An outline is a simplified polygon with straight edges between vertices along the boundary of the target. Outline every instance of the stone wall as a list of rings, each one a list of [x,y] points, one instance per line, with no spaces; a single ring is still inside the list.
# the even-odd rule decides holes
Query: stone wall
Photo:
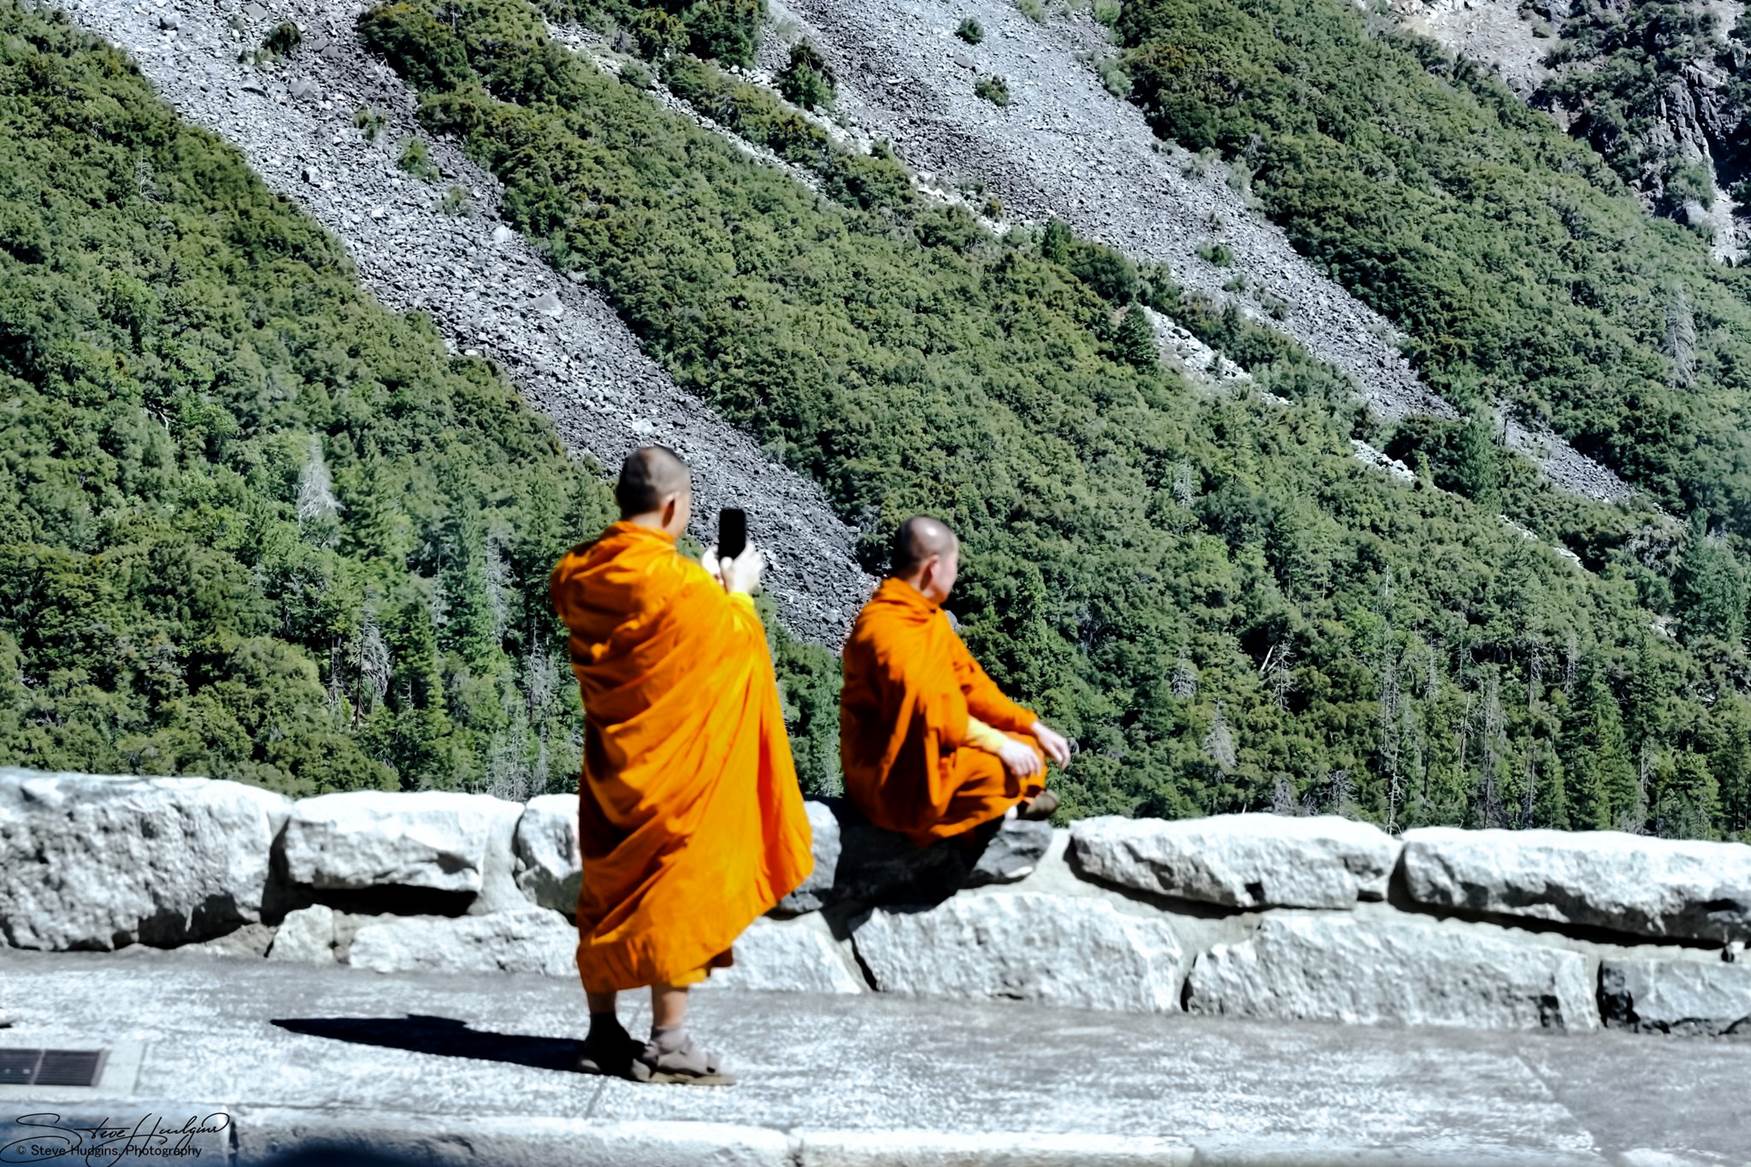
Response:
[[[1751,964],[1737,959],[1751,933],[1751,847],[1598,833],[1414,830],[1399,838],[1345,818],[1238,815],[1172,822],[1097,817],[1064,829],[1008,822],[974,855],[950,845],[921,850],[858,821],[843,805],[809,803],[817,866],[808,881],[737,943],[735,966],[712,977],[712,988],[1012,999],[1105,1010],[1229,1014],[1259,1018],[1560,1030],[1616,1028],[1699,1035],[1751,1034]],[[525,805],[473,794],[354,792],[294,800],[236,783],[192,778],[111,777],[0,770],[0,939],[11,946],[71,951],[139,945],[280,961],[343,963],[378,971],[500,970],[575,977],[575,933],[568,917],[579,883],[574,796],[540,796]]]

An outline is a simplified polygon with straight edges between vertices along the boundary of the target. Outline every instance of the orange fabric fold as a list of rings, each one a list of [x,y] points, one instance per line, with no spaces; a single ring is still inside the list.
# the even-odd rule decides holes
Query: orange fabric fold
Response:
[[[859,615],[843,653],[843,684],[841,696],[841,760],[847,795],[872,823],[924,843],[965,832],[1004,813],[1009,807],[1043,789],[1043,772],[1025,783],[1010,776],[999,758],[968,743],[969,716],[1038,748],[1030,733],[1037,715],[1006,697],[973,658],[940,609],[902,579],[885,579]]]
[[[585,721],[579,816],[583,877],[577,908],[579,972],[586,991],[605,992],[683,981],[703,968],[727,964],[732,943],[746,927],[802,882],[812,867],[812,840],[790,751],[763,627],[747,599],[730,596],[663,531],[623,522],[611,525],[598,541],[572,549],[553,569],[549,588],[556,610],[570,631],[571,666],[580,683]]]

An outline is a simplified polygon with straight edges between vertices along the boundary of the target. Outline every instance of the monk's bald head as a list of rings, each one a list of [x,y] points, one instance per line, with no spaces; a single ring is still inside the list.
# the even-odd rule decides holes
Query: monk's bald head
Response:
[[[891,548],[891,574],[898,578],[907,579],[913,576],[934,557],[945,559],[958,558],[959,543],[954,533],[941,521],[932,517],[919,515],[906,519],[896,531]]]
[[[687,465],[674,451],[665,446],[653,445],[634,450],[623,463],[616,488],[616,498],[622,519],[649,514],[661,510],[670,498],[691,496],[691,478]]]

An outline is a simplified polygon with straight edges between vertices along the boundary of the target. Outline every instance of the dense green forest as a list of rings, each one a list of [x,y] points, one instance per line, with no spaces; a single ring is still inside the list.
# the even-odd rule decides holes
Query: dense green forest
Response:
[[[568,459],[553,433],[484,362],[452,358],[426,319],[389,314],[362,292],[338,243],[259,182],[231,148],[175,119],[123,56],[52,18],[0,5],[0,355],[0,740],[0,763],[97,772],[202,773],[299,793],[363,787],[489,790],[512,796],[576,788],[579,704],[545,588],[548,569],[566,547],[593,534],[610,517],[611,497],[597,469]],[[833,666],[825,652],[779,643],[794,724],[830,713]],[[813,783],[830,781],[829,758],[803,753]]]
[[[1462,404],[1501,399],[1559,432],[1683,516],[1700,515],[1705,529],[1728,536],[1735,552],[1751,529],[1751,271],[1716,267],[1695,232],[1648,216],[1609,164],[1472,65],[1419,38],[1372,30],[1363,14],[1341,0],[1131,0],[1116,23],[1136,96],[1160,132],[1194,149],[1217,149],[1243,171],[1264,210],[1284,226],[1296,246],[1410,334],[1412,358],[1432,387]]]
[[[1067,727],[1084,749],[1060,783],[1070,812],[1180,814],[1241,809],[1339,809],[1387,822],[1630,827],[1676,834],[1742,834],[1751,824],[1751,716],[1730,651],[1702,651],[1705,614],[1743,632],[1744,582],[1733,553],[1705,528],[1685,542],[1670,573],[1636,561],[1625,516],[1553,497],[1494,443],[1487,420],[1406,428],[1425,481],[1402,488],[1350,456],[1359,417],[1346,384],[1274,337],[1185,297],[1164,278],[1052,225],[992,236],[969,214],[916,195],[892,155],[846,156],[774,96],[697,58],[712,48],[674,33],[632,38],[670,89],[812,175],[819,194],[650,100],[648,69],[628,66],[617,80],[549,40],[539,11],[522,0],[403,0],[367,12],[361,33],[421,94],[421,118],[432,132],[454,135],[506,184],[505,211],[554,264],[601,287],[658,361],[792,465],[816,477],[864,539],[874,569],[890,522],[916,509],[945,513],[964,535],[968,556],[955,604],[974,647],[1008,688]],[[1213,397],[1190,388],[1154,358],[1141,304],[1163,307],[1244,360],[1283,407],[1258,394]],[[1538,506],[1601,570],[1590,574],[1502,526],[1496,510],[1511,499]],[[1689,648],[1655,631],[1643,600],[1673,586],[1684,594]],[[1582,328],[1561,366],[1584,365],[1634,338]],[[1479,302],[1505,328],[1515,305]],[[1647,431],[1664,417],[1620,419]],[[1604,392],[1602,408],[1636,411]],[[1470,400],[1496,388],[1478,377]]]

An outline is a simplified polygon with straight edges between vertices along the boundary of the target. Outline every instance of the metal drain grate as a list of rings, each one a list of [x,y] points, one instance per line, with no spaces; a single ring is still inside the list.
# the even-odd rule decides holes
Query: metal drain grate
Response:
[[[0,1085],[19,1085],[91,1087],[96,1083],[107,1054],[107,1050],[77,1050],[0,1048]]]

